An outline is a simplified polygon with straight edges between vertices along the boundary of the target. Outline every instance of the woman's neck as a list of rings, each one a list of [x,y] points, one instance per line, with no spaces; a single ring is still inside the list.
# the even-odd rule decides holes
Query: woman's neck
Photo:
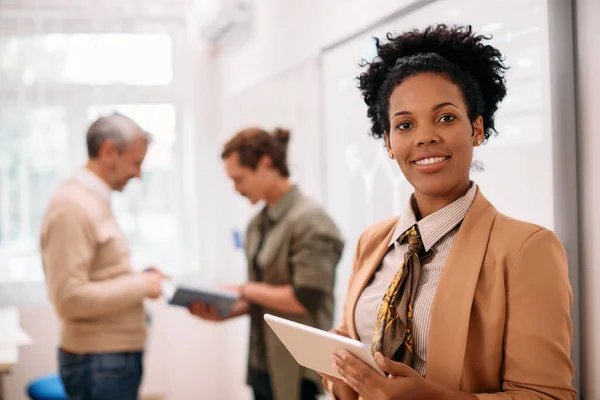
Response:
[[[471,180],[464,183],[459,185],[458,185],[446,194],[439,196],[433,196],[425,194],[415,190],[414,197],[415,202],[418,209],[415,213],[423,218],[436,212],[449,205],[467,193],[471,186]]]

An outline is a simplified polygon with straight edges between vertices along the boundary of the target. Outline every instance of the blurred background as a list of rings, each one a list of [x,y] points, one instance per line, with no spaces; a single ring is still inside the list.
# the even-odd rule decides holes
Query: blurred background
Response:
[[[58,184],[86,162],[85,130],[101,114],[118,111],[128,115],[155,136],[144,165],[143,180],[130,183],[124,193],[113,196],[113,209],[130,241],[136,267],[154,264],[178,278],[213,284],[246,280],[244,252],[235,246],[234,233],[242,233],[255,209],[237,195],[223,170],[219,154],[224,141],[242,127],[258,125],[269,129],[279,125],[291,128],[290,163],[293,181],[326,207],[340,227],[347,243],[338,271],[336,287],[338,321],[356,238],[368,224],[400,212],[412,189],[379,143],[368,136],[369,121],[355,82],[361,59],[371,60],[375,53],[373,37],[439,23],[471,24],[476,31],[494,36],[491,42],[506,55],[508,94],[497,115],[498,136],[474,153],[479,167],[472,177],[501,212],[548,227],[556,232],[568,252],[574,296],[573,316],[575,339],[572,352],[580,398],[600,399],[600,232],[600,179],[592,177],[600,168],[600,159],[593,152],[600,147],[600,131],[595,117],[600,106],[600,47],[597,24],[600,19],[600,0],[303,0],[0,0],[0,306],[18,307],[22,326],[32,337],[33,345],[20,348],[19,363],[11,375],[4,377],[4,396],[11,400],[25,400],[24,386],[34,377],[56,371],[55,353],[59,327],[44,288],[38,240],[41,220],[48,201]],[[250,399],[250,392],[245,386],[248,322],[245,318],[222,324],[208,324],[160,301],[151,304],[153,323],[148,348],[143,395],[163,399]]]

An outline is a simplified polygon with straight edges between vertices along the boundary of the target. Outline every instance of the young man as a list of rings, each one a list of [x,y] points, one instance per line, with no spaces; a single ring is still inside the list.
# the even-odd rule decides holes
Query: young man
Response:
[[[335,224],[321,207],[303,195],[298,188],[290,183],[286,156],[289,131],[278,129],[272,134],[252,127],[238,133],[226,144],[222,153],[225,169],[235,185],[235,189],[252,203],[265,201],[265,208],[249,223],[246,240],[246,252],[249,270],[249,281],[237,288],[242,299],[234,307],[230,315],[221,319],[213,309],[203,304],[194,304],[191,308],[192,313],[202,318],[216,321],[249,314],[251,318],[248,383],[253,388],[255,400],[315,400],[321,391],[321,379],[315,372],[299,366],[262,318],[266,312],[325,330],[332,328],[334,305],[333,292],[336,268],[343,250],[343,240]]]

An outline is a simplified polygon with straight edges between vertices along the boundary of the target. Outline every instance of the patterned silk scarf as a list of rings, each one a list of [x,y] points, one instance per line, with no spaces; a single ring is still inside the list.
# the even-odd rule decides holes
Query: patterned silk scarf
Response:
[[[413,317],[413,307],[421,272],[421,262],[433,255],[432,251],[425,252],[422,240],[416,224],[407,229],[397,240],[401,244],[408,242],[408,250],[404,255],[404,259],[387,290],[378,309],[371,349],[373,355],[379,351],[384,356],[395,361],[414,367],[412,327]],[[357,400],[363,400],[361,396]]]
[[[421,265],[424,260],[432,255],[432,251],[424,252],[424,246],[416,223],[403,233],[398,240],[400,244],[408,242],[408,249],[404,256],[404,260],[394,277],[385,294],[378,310],[371,350],[372,354],[379,352],[386,357],[413,367],[413,338],[412,334],[413,318],[413,308],[421,272]]]

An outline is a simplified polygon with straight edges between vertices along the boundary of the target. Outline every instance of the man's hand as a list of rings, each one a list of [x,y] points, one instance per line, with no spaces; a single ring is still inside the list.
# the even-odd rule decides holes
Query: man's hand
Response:
[[[229,314],[227,316],[223,316],[219,315],[215,307],[211,305],[200,302],[196,302],[191,304],[189,308],[190,313],[202,319],[210,321],[219,322],[245,314],[248,312],[249,306],[247,302],[243,300],[238,300],[232,307]]]
[[[243,296],[243,291],[245,284],[223,284],[221,285],[220,286],[222,290],[228,291],[235,294],[239,296]]]
[[[165,280],[165,275],[158,271],[153,271],[149,270],[149,271],[143,273],[144,278],[146,283],[146,297],[153,299],[157,299],[161,295],[162,289],[162,282],[164,278]]]
[[[218,322],[227,319],[219,315],[215,307],[211,305],[205,303],[199,302],[195,302],[190,305],[189,309],[190,313],[200,318],[205,320]]]
[[[161,275],[163,279],[171,280],[173,278],[169,275],[165,274],[159,269],[153,266],[150,266],[143,271],[146,272],[152,272],[157,273]]]
[[[172,279],[169,275],[164,274],[161,270],[153,266],[152,266],[145,269],[143,273],[145,277],[147,290],[146,293],[146,297],[153,299],[160,297],[162,290],[162,281],[165,279]]]

